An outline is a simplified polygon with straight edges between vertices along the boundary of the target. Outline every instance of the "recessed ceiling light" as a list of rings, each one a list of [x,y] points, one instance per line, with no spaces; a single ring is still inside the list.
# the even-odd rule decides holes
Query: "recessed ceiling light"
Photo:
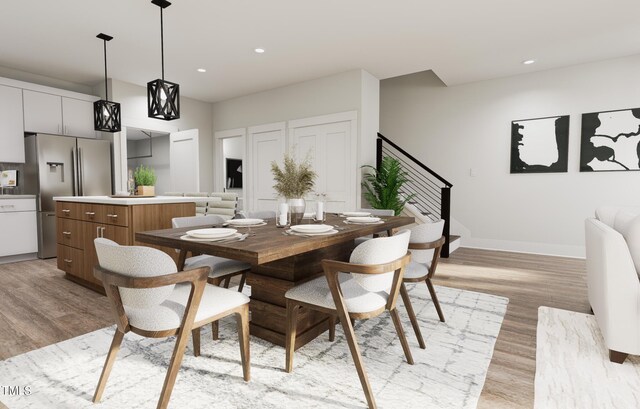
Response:
[[[202,68],[198,68],[197,71],[201,73],[205,73],[206,71],[206,69]]]
[[[255,52],[259,54],[264,53],[265,51],[265,49],[261,48],[255,48],[254,51]]]
[[[535,63],[536,61],[532,59],[527,59],[529,60],[524,60],[521,64],[528,65]]]

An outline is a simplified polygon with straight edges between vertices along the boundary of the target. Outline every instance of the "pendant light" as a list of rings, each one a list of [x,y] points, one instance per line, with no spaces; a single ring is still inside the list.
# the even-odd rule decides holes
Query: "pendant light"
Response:
[[[164,52],[163,29],[163,10],[172,4],[168,1],[164,0],[152,0],[151,3],[160,7],[161,46],[162,72],[162,79],[157,79],[147,83],[148,117],[170,121],[180,118],[179,84],[164,80]]]
[[[106,43],[114,38],[113,37],[103,33],[99,33],[96,37],[104,41],[105,79],[105,99],[94,102],[94,128],[96,131],[100,131],[113,133],[121,131],[121,114],[120,103],[109,101],[108,95],[107,76],[107,58]]]

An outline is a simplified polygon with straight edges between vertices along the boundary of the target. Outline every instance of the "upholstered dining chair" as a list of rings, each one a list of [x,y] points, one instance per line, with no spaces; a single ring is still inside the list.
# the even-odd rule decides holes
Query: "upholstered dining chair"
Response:
[[[444,219],[437,222],[420,224],[413,227],[409,230],[402,230],[411,232],[409,247],[412,259],[406,268],[400,292],[415,333],[421,348],[425,350],[425,345],[405,284],[412,283],[425,282],[430,294],[437,313],[441,322],[445,322],[445,318],[438,300],[432,280],[436,270],[440,255],[441,248],[445,242],[445,238],[443,235]]]
[[[243,262],[210,255],[193,255],[185,260],[184,270],[192,269],[205,266],[210,267],[210,272],[207,280],[209,284],[229,288],[231,277],[241,275],[238,291],[242,293],[246,279],[246,275],[250,270],[251,264]],[[179,217],[171,219],[173,228],[196,227],[202,227],[222,224],[227,220],[222,217],[215,215]],[[218,321],[212,323],[212,336],[214,340],[218,340]]]
[[[375,400],[364,367],[352,324],[352,319],[368,319],[379,315],[385,310],[389,311],[408,363],[413,365],[413,360],[396,307],[396,303],[405,268],[411,258],[407,251],[410,233],[406,231],[395,236],[372,239],[353,249],[349,262],[322,260],[325,275],[292,288],[285,294],[287,311],[286,352],[286,371],[291,372],[293,368],[293,360],[296,341],[296,326],[298,312],[301,308],[315,310],[329,314],[332,318],[330,325],[330,340],[334,340],[335,334],[334,324],[336,314],[341,323],[370,409],[376,407]]]
[[[98,258],[99,266],[94,268],[94,274],[102,281],[116,320],[117,326],[93,400],[99,403],[125,333],[130,331],[145,337],[158,338],[176,335],[177,338],[157,407],[166,409],[178,373],[190,333],[207,324],[232,314],[236,315],[244,380],[250,380],[249,318],[248,307],[249,298],[240,293],[208,284],[209,266],[179,272],[171,256],[155,248],[138,246],[121,246],[108,239],[98,238],[94,241]],[[200,348],[199,336],[193,332],[194,353],[198,356]]]

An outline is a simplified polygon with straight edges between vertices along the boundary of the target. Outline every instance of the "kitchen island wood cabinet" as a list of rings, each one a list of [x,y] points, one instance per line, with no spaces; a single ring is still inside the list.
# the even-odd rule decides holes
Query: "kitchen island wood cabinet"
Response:
[[[171,228],[171,218],[195,215],[195,202],[165,203],[151,203],[145,199],[131,199],[123,201],[105,199],[100,201],[88,198],[78,197],[77,201],[59,200],[56,203],[57,253],[57,267],[64,272],[66,278],[104,294],[102,283],[93,276],[93,268],[97,263],[97,257],[93,240],[98,237],[103,237],[114,241],[122,245],[144,245],[135,240],[135,232]],[[171,248],[153,246],[163,250],[177,261],[178,254]]]

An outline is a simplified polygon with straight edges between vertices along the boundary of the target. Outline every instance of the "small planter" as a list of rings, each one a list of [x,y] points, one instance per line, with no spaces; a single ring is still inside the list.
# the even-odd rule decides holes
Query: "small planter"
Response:
[[[154,196],[155,194],[155,187],[153,186],[138,186],[136,190],[136,195],[141,196]]]

